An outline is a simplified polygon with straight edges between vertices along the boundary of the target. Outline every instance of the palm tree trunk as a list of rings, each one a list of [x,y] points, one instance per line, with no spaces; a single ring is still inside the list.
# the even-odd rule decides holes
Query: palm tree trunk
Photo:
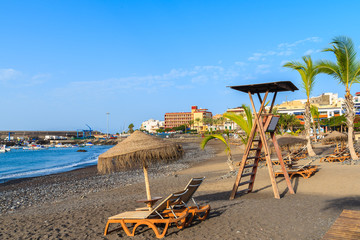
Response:
[[[311,115],[310,112],[310,102],[307,102],[305,105],[305,111],[304,115],[305,125],[305,130],[306,134],[307,144],[308,155],[311,156],[316,156],[315,151],[314,153],[313,149],[311,145],[310,130]]]
[[[317,127],[320,135],[321,128],[319,120],[319,117],[317,120]]]
[[[228,156],[227,163],[230,169],[230,173],[231,172],[235,171],[234,164],[232,158],[232,156],[230,151],[228,151]]]
[[[350,161],[359,159],[356,153],[354,148],[353,135],[354,126],[355,112],[353,98],[353,96],[351,95],[349,90],[347,90],[345,97],[345,105],[346,111],[345,116],[347,120],[348,136],[348,147],[350,152],[351,158],[351,160]]]
[[[317,135],[315,122],[314,121],[312,122],[313,128],[313,133],[315,141],[316,143],[317,141]]]

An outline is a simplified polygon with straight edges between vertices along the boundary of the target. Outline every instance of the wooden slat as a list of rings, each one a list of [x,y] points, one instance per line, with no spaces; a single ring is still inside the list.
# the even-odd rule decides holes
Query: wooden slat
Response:
[[[247,157],[247,159],[255,159],[260,157],[254,156],[250,157]]]
[[[249,172],[251,173],[247,173],[240,175],[243,177],[255,175],[254,174],[253,172]]]
[[[249,165],[245,165],[244,168],[250,168],[255,166],[255,164],[251,164]]]
[[[330,239],[334,240],[335,239],[343,239],[345,240],[360,239],[360,211],[350,210],[343,210],[339,217],[324,236],[323,239],[329,240]]]
[[[252,181],[248,180],[250,181],[246,181],[241,183],[240,182],[238,186],[240,186],[252,183]]]
[[[257,150],[261,150],[258,148],[251,148],[250,151]]]

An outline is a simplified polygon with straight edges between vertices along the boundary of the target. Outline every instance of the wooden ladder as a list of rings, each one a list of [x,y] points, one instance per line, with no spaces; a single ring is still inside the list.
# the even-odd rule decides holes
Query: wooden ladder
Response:
[[[261,154],[261,150],[264,149],[268,170],[270,177],[275,198],[280,199],[279,193],[275,178],[272,161],[271,161],[269,148],[266,139],[265,133],[270,123],[272,116],[271,114],[261,114],[264,108],[265,101],[267,97],[268,93],[267,91],[263,99],[261,99],[260,95],[258,95],[261,103],[262,103],[259,111],[257,114],[252,98],[250,91],[249,95],[254,112],[255,120],[251,130],[245,150],[235,182],[232,192],[230,196],[230,200],[235,198],[236,194],[241,193],[243,194],[252,192],[254,184],[258,166]],[[290,193],[294,195],[294,191],[291,185],[290,179],[287,173],[285,165],[281,155],[281,152],[276,140],[275,133],[271,131],[270,135],[282,169]],[[247,185],[247,188],[242,190],[238,193],[238,187]],[[245,169],[253,169],[249,172],[245,172],[244,173]],[[276,93],[275,94],[271,107],[272,110]],[[254,157],[249,155],[255,151]],[[255,139],[255,134],[258,133],[257,139]],[[257,146],[252,146],[257,142]],[[246,177],[250,177],[250,179],[246,179]]]
[[[256,175],[258,166],[260,159],[261,155],[262,143],[261,139],[255,139],[252,143],[257,143],[257,147],[252,144],[252,147],[249,149],[249,153],[251,153],[255,152],[255,154],[249,154],[247,156],[244,161],[244,165],[242,162],[240,166],[243,164],[243,167],[240,167],[239,172],[241,171],[238,187],[242,186],[247,185],[247,188],[236,193],[239,194],[244,194],[252,192]],[[250,176],[250,179],[246,178]],[[246,171],[249,170],[250,168],[250,171]]]

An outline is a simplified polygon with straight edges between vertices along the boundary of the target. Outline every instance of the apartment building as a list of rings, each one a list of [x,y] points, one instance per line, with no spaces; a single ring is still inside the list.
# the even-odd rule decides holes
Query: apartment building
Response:
[[[319,113],[321,119],[329,118],[335,116],[341,116],[344,112],[344,98],[339,98],[337,92],[336,94],[332,93],[325,93],[319,96],[310,98],[311,105],[315,105],[318,109]],[[279,114],[280,113],[289,114],[293,114],[300,120],[301,124],[304,124],[304,117],[306,98],[301,100],[287,101],[275,106]],[[360,104],[360,96],[358,99]]]
[[[194,121],[192,128],[198,130],[199,132],[206,131],[206,126],[203,121],[203,119],[208,118],[212,119],[212,113],[208,111],[208,109],[197,108],[199,107],[197,106],[192,106],[191,108],[191,112],[175,112],[165,113],[165,128],[171,128],[180,126],[185,124],[188,125],[190,121]]]

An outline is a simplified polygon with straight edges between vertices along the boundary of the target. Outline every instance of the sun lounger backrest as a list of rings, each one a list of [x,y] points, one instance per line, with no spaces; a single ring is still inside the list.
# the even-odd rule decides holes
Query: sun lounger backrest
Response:
[[[205,178],[205,177],[201,178],[192,178],[187,185],[184,190],[187,190],[187,192],[186,192],[182,195],[181,200],[185,203],[186,203],[192,198],[194,194]]]
[[[309,162],[299,167],[297,170],[301,170],[306,167],[310,165],[314,160],[310,160]]]
[[[155,215],[161,214],[161,212],[165,210],[167,208],[167,204],[169,200],[170,201],[175,198],[174,195],[175,194],[171,194],[162,201],[153,209],[149,215],[153,215],[157,214]]]
[[[156,206],[149,215],[151,216],[153,215],[157,215],[161,214],[164,210],[168,209],[168,207],[174,205],[179,202],[181,197],[188,192],[188,190],[184,190],[179,192],[171,194]]]

